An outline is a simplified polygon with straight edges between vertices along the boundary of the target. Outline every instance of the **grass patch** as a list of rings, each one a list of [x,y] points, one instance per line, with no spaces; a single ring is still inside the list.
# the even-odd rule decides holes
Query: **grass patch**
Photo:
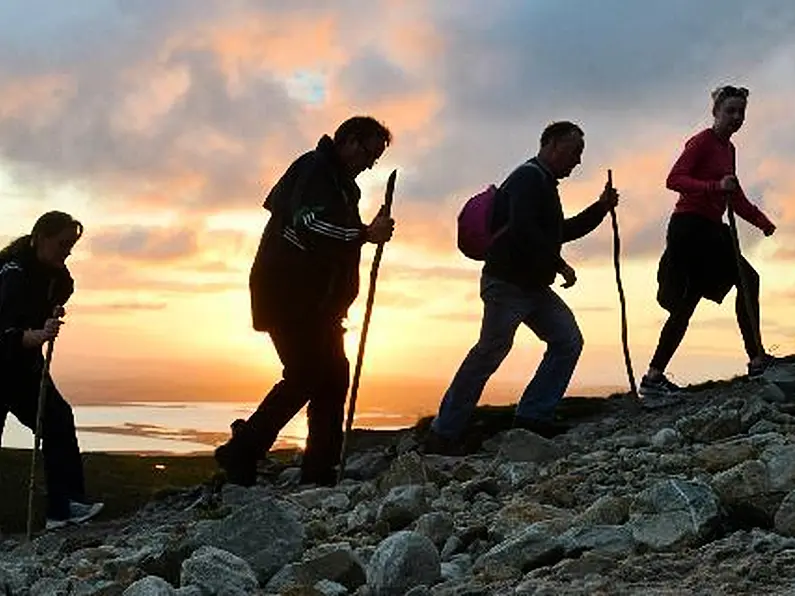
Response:
[[[156,497],[180,489],[195,486],[211,480],[218,470],[212,454],[189,456],[167,456],[124,454],[84,453],[83,458],[87,492],[90,497],[104,501],[105,508],[98,519],[113,519],[132,513]],[[26,529],[28,489],[31,451],[2,448],[0,453],[0,528],[5,534],[24,533]],[[34,531],[43,528],[45,516],[45,497],[43,467],[39,453],[36,487]]]

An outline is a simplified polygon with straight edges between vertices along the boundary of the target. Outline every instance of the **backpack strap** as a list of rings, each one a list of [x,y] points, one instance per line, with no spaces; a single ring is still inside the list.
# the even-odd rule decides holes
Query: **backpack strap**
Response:
[[[531,158],[517,167],[516,170],[527,167],[533,168],[538,171],[546,185],[547,172],[537,163]],[[495,240],[510,229],[511,221],[511,210],[509,207],[508,212],[508,221],[493,233],[493,240]],[[504,195],[500,187],[498,188],[498,198]],[[496,215],[496,200],[494,212],[492,215],[493,219]],[[492,229],[494,226],[494,221],[492,221]],[[505,196],[510,200],[510,197]]]

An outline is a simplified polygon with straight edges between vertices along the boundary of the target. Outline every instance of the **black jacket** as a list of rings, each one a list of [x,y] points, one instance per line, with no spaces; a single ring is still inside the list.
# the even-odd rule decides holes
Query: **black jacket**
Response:
[[[507,232],[497,237],[487,253],[483,273],[513,284],[529,291],[549,286],[554,282],[557,273],[565,263],[561,256],[562,244],[582,237],[594,230],[602,221],[607,211],[598,201],[571,218],[565,219],[558,191],[558,181],[536,157],[515,169],[499,187],[493,217],[492,228],[496,230],[508,224]]]
[[[269,193],[263,205],[272,215],[265,228],[251,269],[249,282],[253,325],[255,330],[270,331],[276,325],[285,324],[341,320],[358,294],[360,255],[366,232],[358,210],[360,190],[352,177],[346,173],[336,155],[331,138],[325,135],[319,141],[316,148],[295,160]]]
[[[0,266],[0,363],[6,371],[18,366],[26,367],[39,367],[42,361],[42,355],[40,350],[22,348],[22,337],[25,330],[32,329],[42,329],[46,320],[52,317],[55,306],[64,306],[74,292],[74,283],[68,269],[53,269],[39,262],[31,248]]]
[[[666,247],[659,261],[657,273],[658,286],[657,299],[659,304],[669,312],[675,312],[690,301],[693,296],[699,296],[720,304],[730,290],[738,281],[739,275],[729,225],[715,222],[701,215],[693,213],[674,213],[670,219],[666,235]]]

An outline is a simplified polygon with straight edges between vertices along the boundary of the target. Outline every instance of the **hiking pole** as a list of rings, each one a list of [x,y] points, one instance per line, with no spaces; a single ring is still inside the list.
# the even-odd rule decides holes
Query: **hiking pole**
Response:
[[[738,290],[744,303],[746,311],[753,330],[754,340],[758,356],[763,355],[763,351],[760,333],[759,322],[753,309],[750,291],[742,264],[743,259],[740,246],[733,206],[730,198],[727,202],[727,213],[732,240],[732,244],[737,266],[738,274]]]
[[[37,403],[36,424],[34,432],[34,448],[31,456],[31,460],[27,509],[28,507],[27,520],[27,539],[29,543],[32,535],[33,513],[33,504],[35,488],[35,476],[37,456],[40,445],[46,395],[47,391],[47,384],[49,377],[49,371],[53,353],[54,345],[54,338],[48,340],[46,354],[42,370]],[[56,312],[60,309],[56,308]]]
[[[347,447],[352,428],[364,354],[365,344],[374,302],[377,276],[384,248],[384,243],[379,243],[376,248],[374,259],[371,267],[369,287],[363,324],[359,344],[356,364],[351,386],[351,394],[340,456],[340,465],[337,479],[338,483],[342,480],[346,461]],[[380,210],[381,214],[390,216],[395,186],[397,170],[393,170],[388,179],[385,196],[385,201]]]
[[[628,341],[628,325],[626,307],[626,301],[620,271],[620,237],[617,216],[614,208],[610,208],[610,212],[613,234],[613,258],[616,281],[620,304],[621,314],[621,334],[624,357],[630,389],[630,393],[632,397],[637,397],[637,390],[631,360]],[[607,183],[610,190],[613,190],[612,174],[612,170],[608,169],[607,173],[608,179]]]

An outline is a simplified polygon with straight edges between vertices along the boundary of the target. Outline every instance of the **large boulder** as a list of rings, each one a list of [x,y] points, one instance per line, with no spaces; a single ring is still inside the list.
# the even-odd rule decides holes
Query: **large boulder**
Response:
[[[422,585],[433,585],[441,576],[441,563],[438,552],[430,539],[416,532],[402,531],[390,536],[380,543],[370,559],[367,571],[367,583],[374,596],[392,596],[405,593],[415,587]]]
[[[635,497],[630,508],[630,518],[627,525],[636,541],[652,550],[667,550],[700,544],[710,536],[716,527],[720,514],[718,497],[708,485],[700,482],[688,482],[673,478],[658,482]]]
[[[229,552],[245,560],[255,572],[259,581],[264,583],[283,566],[298,559],[303,551],[305,539],[305,527],[299,520],[294,507],[282,501],[270,498],[242,507],[223,519],[203,521],[196,525],[189,540],[194,546],[212,546]]]

